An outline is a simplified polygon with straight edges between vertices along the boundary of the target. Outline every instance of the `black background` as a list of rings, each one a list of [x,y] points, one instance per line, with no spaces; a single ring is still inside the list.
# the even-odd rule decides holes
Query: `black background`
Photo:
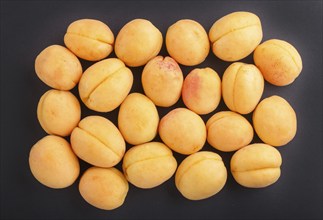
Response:
[[[322,137],[322,84],[322,1],[188,1],[184,2],[164,1],[66,1],[1,1],[1,159],[1,219],[175,219],[322,219],[323,196]],[[167,28],[179,19],[188,18],[201,22],[207,32],[216,20],[229,13],[240,10],[249,11],[258,15],[262,22],[264,36],[263,41],[273,38],[285,40],[294,45],[302,56],[303,64],[303,71],[294,83],[285,87],[276,87],[266,83],[263,98],[275,94],[284,97],[294,108],[298,117],[298,129],[296,137],[288,145],[278,148],[283,157],[282,174],[278,182],[264,189],[250,189],[237,185],[229,171],[226,186],[216,195],[203,201],[188,201],[175,188],[174,177],[158,187],[148,190],[139,189],[130,184],[129,192],[124,205],[114,211],[105,211],[94,208],[84,201],[78,191],[79,178],[72,186],[65,189],[55,190],[46,187],[37,182],[31,174],[28,164],[29,151],[33,144],[46,135],[37,121],[36,111],[38,100],[49,88],[38,79],[34,70],[34,58],[46,47],[53,44],[63,45],[63,37],[68,25],[75,20],[83,18],[95,18],[107,23],[116,36],[124,24],[135,18],[147,18],[165,35]],[[221,61],[210,52],[205,62],[196,67],[210,66],[222,76],[225,69],[230,63]],[[135,81],[131,92],[143,92],[140,80],[142,67],[132,68]],[[82,105],[82,116],[98,114],[106,117],[115,123],[118,109],[109,113],[101,114],[88,110]],[[232,153],[221,153],[207,145],[202,149],[216,151],[222,156],[228,171]],[[173,108],[185,105],[180,101],[171,108],[157,108],[161,117]],[[222,101],[216,111],[228,110]],[[185,75],[195,67],[181,67]],[[248,63],[253,63],[252,55],[241,61]],[[89,165],[81,161],[82,173]],[[85,70],[91,62],[81,61]],[[185,157],[174,152],[179,162]],[[164,45],[160,55],[168,55]],[[202,116],[205,121],[215,112]],[[252,142],[261,141],[256,136]],[[77,95],[77,87],[71,91]],[[245,116],[250,120],[250,115]]]

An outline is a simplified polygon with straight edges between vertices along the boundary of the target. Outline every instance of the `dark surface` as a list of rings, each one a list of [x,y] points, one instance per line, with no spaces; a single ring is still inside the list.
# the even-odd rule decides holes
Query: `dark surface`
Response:
[[[322,219],[323,196],[322,191],[323,160],[322,125],[322,75],[322,1],[249,1],[245,2],[235,1],[151,2],[67,1],[1,1],[1,163],[1,219],[175,219]],[[164,37],[168,27],[177,20],[184,18],[194,19],[202,24],[207,32],[215,20],[231,12],[239,10],[249,11],[258,15],[262,21],[264,36],[264,40],[275,38],[286,40],[296,47],[303,59],[303,71],[294,83],[286,87],[276,87],[266,83],[263,98],[275,94],[280,95],[290,102],[298,115],[298,129],[296,137],[288,145],[279,148],[283,158],[282,174],[278,182],[271,186],[263,189],[250,189],[242,187],[236,183],[229,172],[226,186],[216,195],[203,201],[190,201],[183,198],[175,187],[174,177],[159,187],[148,190],[139,189],[131,185],[124,205],[113,211],[105,211],[94,208],[85,202],[80,195],[77,188],[79,179],[69,188],[58,190],[50,189],[37,182],[31,174],[28,164],[29,151],[33,144],[46,135],[37,121],[36,110],[39,98],[49,88],[38,79],[34,70],[34,60],[38,53],[46,47],[53,44],[63,45],[63,37],[67,27],[72,21],[82,18],[95,18],[107,23],[116,35],[123,25],[134,18],[146,18],[162,31]],[[211,52],[209,56],[199,67],[211,66],[222,76],[225,69],[230,63],[220,61]],[[142,68],[132,68],[135,80],[132,92],[142,92],[140,81]],[[215,151],[221,155],[229,171],[229,164],[232,153],[221,153],[207,145],[202,149]],[[118,109],[110,113],[101,114],[116,123]],[[158,108],[161,117],[170,110],[184,104],[180,101],[170,109]],[[82,117],[96,113],[86,109],[82,104]],[[185,75],[195,67],[182,67]],[[82,173],[89,165],[81,161]],[[252,55],[243,60],[243,62],[252,63]],[[222,101],[217,111],[227,109]],[[175,153],[178,163],[185,157]],[[167,55],[164,45],[160,55]],[[91,63],[82,61],[84,69]],[[215,112],[203,117],[205,121]],[[259,142],[256,136],[253,142]],[[72,90],[77,95],[77,88]]]

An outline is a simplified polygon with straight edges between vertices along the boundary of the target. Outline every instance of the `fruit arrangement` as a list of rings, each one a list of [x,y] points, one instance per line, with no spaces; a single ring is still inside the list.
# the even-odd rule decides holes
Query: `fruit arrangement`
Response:
[[[64,188],[73,184],[80,175],[79,192],[88,203],[100,209],[111,210],[120,207],[126,199],[130,183],[139,188],[147,189],[157,187],[175,175],[175,186],[183,196],[190,200],[201,200],[216,195],[224,186],[227,179],[227,169],[220,154],[210,151],[204,151],[203,146],[207,143],[220,152],[234,152],[230,164],[230,170],[236,182],[245,187],[254,188],[266,187],[276,182],[281,174],[282,157],[277,147],[288,144],[296,135],[297,127],[297,116],[291,105],[281,96],[273,96],[260,100],[263,94],[265,81],[277,86],[285,86],[291,84],[298,76],[302,69],[302,60],[296,49],[286,41],[273,39],[261,43],[263,36],[261,22],[258,16],[249,12],[234,12],[215,21],[208,33],[198,22],[188,19],[179,20],[168,28],[165,38],[165,43],[169,56],[164,57],[159,54],[163,44],[163,34],[150,21],[143,19],[135,19],[124,25],[115,38],[113,33],[107,25],[100,21],[92,19],[83,19],[75,21],[68,26],[64,39],[65,46],[52,45],[44,49],[35,59],[35,71],[40,80],[52,88],[41,96],[37,109],[37,115],[40,125],[48,135],[34,144],[30,151],[29,160],[30,169],[35,178],[44,185],[51,188]],[[192,69],[188,74],[182,74],[181,65],[194,66],[203,63],[211,50],[221,60],[233,63],[224,71],[222,79],[216,71],[209,67]],[[97,112],[110,112],[119,108],[117,124],[102,116],[94,115],[81,118],[81,103],[88,108]],[[130,93],[134,79],[131,67],[144,66],[141,77],[144,93]],[[176,104],[181,97],[186,107],[173,109],[160,119],[157,107],[168,108]],[[79,160],[82,160],[93,166],[81,174]],[[253,53],[254,64],[236,62]],[[215,112],[222,97],[229,110]],[[93,61],[92,65],[84,71],[79,59]],[[187,156],[179,165],[174,156],[173,151]],[[264,143],[252,143],[255,132]],[[78,87],[79,99],[68,90]],[[200,115],[213,114],[205,123]],[[252,124],[243,116],[252,112]],[[152,141],[158,134],[163,142]],[[122,162],[122,171],[114,167]],[[114,51],[117,57],[106,58]],[[126,142],[132,146],[126,150]]]

